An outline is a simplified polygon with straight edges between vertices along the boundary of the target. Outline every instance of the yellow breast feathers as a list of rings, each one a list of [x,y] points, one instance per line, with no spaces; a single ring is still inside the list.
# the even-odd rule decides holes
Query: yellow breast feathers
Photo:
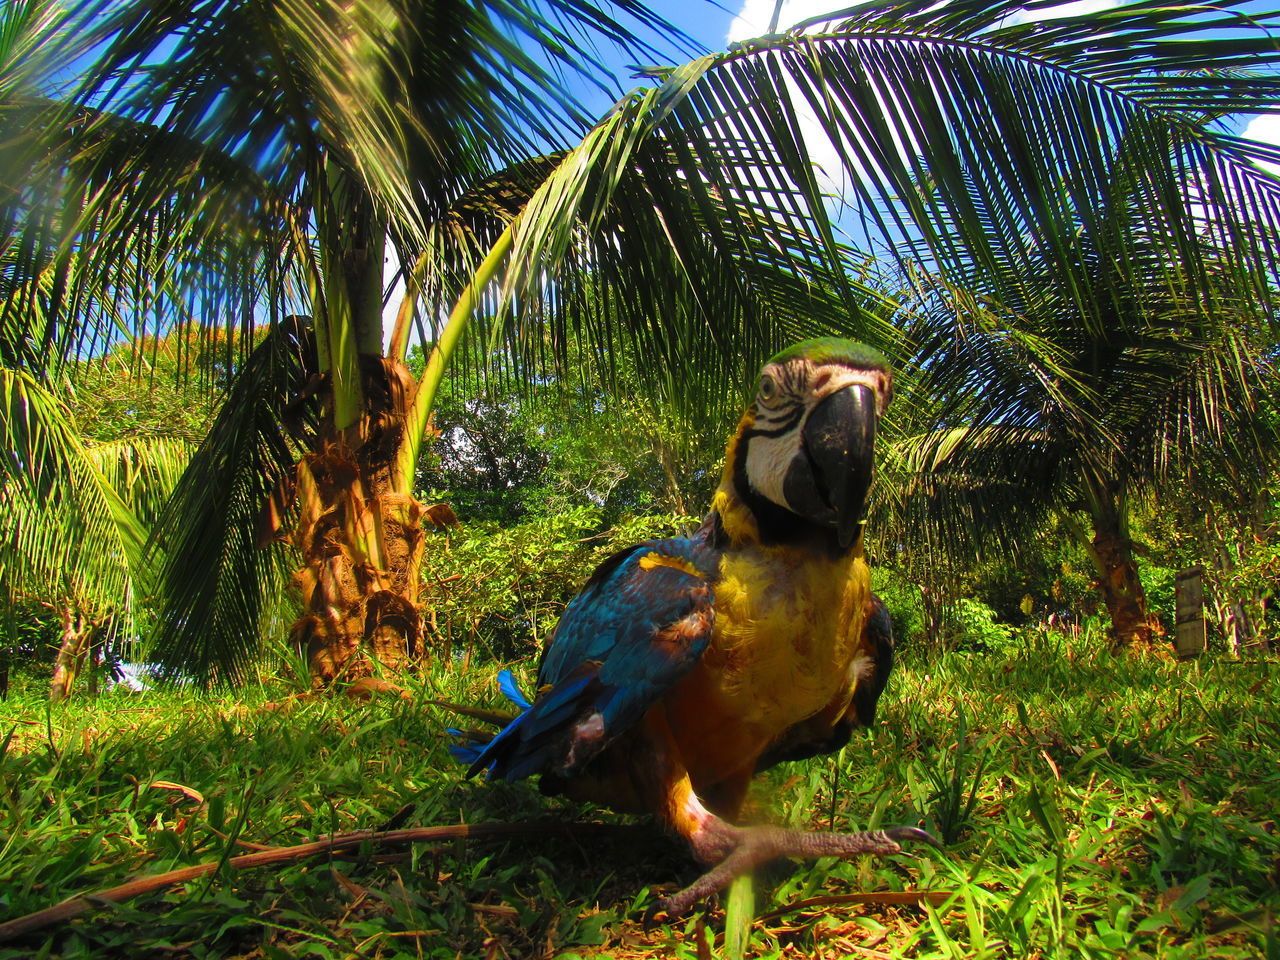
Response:
[[[716,676],[719,696],[733,704],[733,713],[771,739],[793,724],[826,708],[836,696],[849,694],[852,667],[859,654],[867,603],[870,597],[869,571],[860,545],[846,557],[833,559],[781,548],[759,546],[725,555],[720,581],[715,587],[716,627],[712,643],[702,659]]]

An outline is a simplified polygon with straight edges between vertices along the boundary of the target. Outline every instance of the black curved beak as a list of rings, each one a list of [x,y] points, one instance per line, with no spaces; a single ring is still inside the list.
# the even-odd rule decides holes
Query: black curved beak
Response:
[[[812,466],[818,494],[833,513],[839,545],[844,548],[851,546],[856,538],[872,477],[877,414],[874,392],[866,386],[852,385],[822,400],[811,412],[803,429],[804,445]]]

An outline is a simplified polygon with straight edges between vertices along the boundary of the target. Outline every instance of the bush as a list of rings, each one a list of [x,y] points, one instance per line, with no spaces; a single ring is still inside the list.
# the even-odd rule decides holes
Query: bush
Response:
[[[895,644],[900,647],[923,642],[925,633],[925,615],[918,587],[890,568],[872,567],[873,590],[886,605],[891,619]]]
[[[1010,625],[998,621],[995,611],[986,604],[974,599],[961,598],[950,612],[948,627],[953,639],[949,645],[952,649],[980,651],[997,650],[1006,648],[1013,644],[1019,635]]]
[[[600,509],[589,505],[505,527],[492,523],[471,523],[447,533],[436,534],[428,543],[422,571],[429,641],[449,652],[462,646],[504,661],[531,656],[538,652],[564,609],[597,565],[613,553],[645,540],[675,535],[683,526],[698,521],[669,515],[649,515],[626,518],[603,530]]]

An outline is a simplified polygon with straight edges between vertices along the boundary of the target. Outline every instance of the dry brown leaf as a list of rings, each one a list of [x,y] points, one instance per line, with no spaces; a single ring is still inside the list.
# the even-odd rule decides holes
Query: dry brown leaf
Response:
[[[198,803],[205,803],[204,795],[194,788],[174,782],[162,780],[157,780],[147,786],[152,789],[159,789],[179,792],[191,800]]]

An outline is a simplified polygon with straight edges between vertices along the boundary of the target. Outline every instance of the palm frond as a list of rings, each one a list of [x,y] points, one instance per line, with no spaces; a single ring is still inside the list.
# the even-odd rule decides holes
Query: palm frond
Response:
[[[131,440],[85,448],[72,428],[68,415],[56,397],[19,372],[0,370],[0,391],[8,400],[0,419],[11,453],[8,465],[23,464],[0,483],[0,562],[8,593],[50,602],[68,602],[95,616],[112,615],[125,636],[134,636],[139,601],[147,592],[144,551],[149,521],[173,484],[189,452],[185,444],[168,441]]]
[[[1069,511],[1079,496],[1077,452],[1060,438],[1041,430],[996,425],[983,427],[960,427],[889,436],[880,456],[875,496],[870,509],[871,529],[880,544],[912,544],[948,558],[980,557],[996,554],[1017,557],[1020,545],[1055,511]]]
[[[161,566],[158,576],[162,597],[150,657],[166,675],[227,682],[238,678],[262,646],[264,621],[276,608],[296,559],[285,545],[262,535],[264,514],[293,483],[293,469],[300,452],[314,437],[319,398],[307,389],[315,365],[314,342],[305,317],[295,317],[272,328],[241,369],[207,438],[193,457],[159,516],[150,544]]]
[[[519,182],[505,181],[506,202],[467,223],[454,219],[418,266],[417,281],[425,296],[454,289],[506,231],[512,238],[512,253],[501,284],[487,292],[470,345],[475,365],[485,365],[499,340],[516,351],[521,369],[555,368],[575,342],[600,361],[605,380],[618,333],[645,361],[658,399],[724,399],[723,391],[699,391],[699,386],[715,382],[744,383],[761,360],[798,337],[837,332],[885,342],[887,331],[864,307],[878,297],[851,277],[863,267],[851,250],[809,230],[822,199],[812,190],[759,189],[757,197],[737,196],[723,184],[753,181],[789,151],[797,169],[804,167],[795,137],[768,158],[751,160],[728,138],[695,156],[682,141],[663,132],[660,125],[700,79],[705,60],[674,74],[662,88],[628,99],[575,149],[521,169]],[[680,373],[697,369],[696,379]]]
[[[1178,9],[1143,1],[1095,16],[1055,19],[1048,26],[1007,23],[1012,8],[987,1],[952,4],[872,3],[660,73],[660,86],[626,97],[576,148],[560,157],[525,205],[467,242],[473,268],[508,224],[515,237],[501,296],[493,294],[485,312],[494,323],[472,356],[487,358],[499,334],[527,358],[581,336],[603,353],[607,330],[620,323],[657,377],[680,370],[743,381],[742,372],[785,339],[832,330],[898,345],[866,315],[874,302],[849,281],[866,262],[841,243],[810,163],[816,140],[829,139],[852,184],[849,198],[868,236],[902,264],[921,264],[982,300],[1006,293],[1011,278],[1022,277],[1023,298],[1034,299],[1047,269],[1084,330],[1113,330],[1122,305],[1171,262],[1187,278],[1202,280],[1200,237],[1212,236],[1222,256],[1237,260],[1239,280],[1263,303],[1270,298],[1280,186],[1255,164],[1275,151],[1225,134],[1209,121],[1227,111],[1272,109],[1280,80],[1261,69],[1280,60],[1275,44],[1261,28],[1223,39],[1222,28],[1243,26],[1230,4],[1216,15],[1184,16]],[[1059,346],[1016,325],[1004,337],[1005,345],[1037,364],[1041,386],[1076,418],[1087,417],[1091,398],[1055,355]],[[1113,267],[1084,282],[1071,266],[1086,248]],[[427,269],[444,274],[459,263],[426,257]],[[1185,73],[1186,58],[1212,71]],[[995,371],[989,363],[973,372],[974,381]]]
[[[565,0],[530,5],[521,0],[444,7],[388,0],[342,3],[182,0],[158,6],[87,0],[72,6],[59,31],[40,32],[34,44],[49,50],[73,37],[87,52],[80,82],[69,102],[53,97],[55,77],[37,77],[18,100],[2,104],[12,128],[33,131],[30,171],[5,210],[22,322],[43,327],[43,359],[94,350],[125,330],[134,337],[194,317],[207,326],[247,331],[264,315],[276,321],[308,303],[313,213],[328,201],[326,169],[340,168],[361,193],[355,209],[371,208],[375,223],[391,223],[393,236],[422,240],[427,222],[495,168],[528,155],[527,141],[554,142],[577,136],[585,124],[569,87],[582,80],[599,83],[599,49],[611,47],[637,59],[689,47],[689,40],[634,0],[604,6]],[[130,309],[115,313],[103,308],[124,298]]]

